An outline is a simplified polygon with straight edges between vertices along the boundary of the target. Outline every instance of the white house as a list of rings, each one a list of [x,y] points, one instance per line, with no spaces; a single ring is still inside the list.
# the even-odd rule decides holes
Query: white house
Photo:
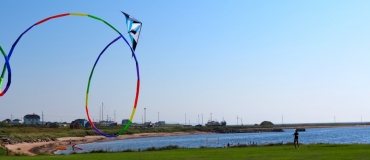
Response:
[[[100,121],[99,125],[100,124],[102,126],[108,126],[113,122],[111,121]]]
[[[24,122],[22,123],[27,124],[41,124],[40,117],[39,115],[32,113],[34,114],[28,114],[24,116]]]
[[[22,124],[23,123],[22,120],[18,119],[14,119],[11,124]]]

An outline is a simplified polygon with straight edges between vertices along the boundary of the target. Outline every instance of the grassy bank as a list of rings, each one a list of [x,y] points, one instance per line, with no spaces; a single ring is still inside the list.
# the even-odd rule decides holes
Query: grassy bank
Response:
[[[98,135],[93,129],[89,128],[85,129],[86,128],[80,129],[71,129],[68,127],[53,128],[49,128],[42,126],[9,126],[7,127],[0,127],[0,134],[11,135],[12,139],[17,141],[20,140],[27,140],[47,138],[73,137],[81,137],[94,135]],[[252,129],[252,130],[256,129],[260,130],[262,129],[271,130],[272,126],[270,127],[241,127],[243,126],[235,127],[228,126],[202,127],[185,127],[173,125],[167,125],[169,126],[164,126],[152,128],[143,128],[131,126],[124,134],[150,133],[162,133],[185,132],[193,132],[197,131],[204,132],[221,133],[232,132],[236,132],[242,129]],[[106,134],[111,134],[118,133],[122,128],[122,126],[109,127],[107,126],[102,126],[98,128]]]
[[[33,127],[21,126],[13,126],[11,127],[0,127],[0,134],[4,134],[9,135],[15,140],[27,140],[34,139],[49,138],[72,137],[81,137],[94,135],[98,135],[94,130],[90,128],[84,129],[70,129],[66,127],[56,128],[51,128],[32,126]],[[125,132],[125,134],[146,133],[154,133],[165,132],[169,133],[176,132],[192,132],[197,131],[193,128],[175,127],[157,128],[153,129],[137,128],[132,127]],[[118,132],[122,129],[121,125],[116,127],[100,127],[100,130],[107,134],[113,134]]]
[[[11,135],[12,139],[17,141],[22,140],[32,140],[46,138],[74,137],[81,137],[93,135],[98,135],[93,129],[89,128],[85,129],[71,129],[68,127],[50,128],[43,126],[30,126],[24,125],[14,126],[8,125],[6,126],[0,126],[0,135]],[[274,127],[301,127],[303,126],[290,125],[278,126],[280,125],[270,126],[231,126],[197,127],[184,127],[181,125],[167,125],[153,128],[143,128],[132,126],[123,134],[149,133],[158,133],[162,132],[166,133],[179,132],[193,132],[198,131],[202,132],[223,133],[236,133],[242,131],[260,131],[262,132],[270,130]],[[98,128],[107,134],[111,134],[118,133],[122,128],[122,126],[109,127],[107,126],[102,126]],[[320,124],[328,127],[339,126],[352,126],[355,124]],[[304,124],[310,127],[314,127],[317,125],[311,124]]]
[[[370,145],[354,144],[349,145],[327,144],[313,144],[309,145],[301,145],[301,149],[295,149],[293,145],[273,146],[263,146],[239,148],[212,148],[190,149],[179,149],[163,151],[130,152],[100,153],[73,154],[71,155],[43,155],[30,157],[24,156],[2,156],[0,158],[5,160],[12,159],[18,160],[27,159],[36,159],[40,160],[45,159],[88,159],[92,160],[97,159],[97,160],[106,159],[175,159],[187,159],[191,160],[198,159],[271,159],[326,159],[324,160],[331,159],[370,159]],[[1,154],[4,151],[0,151]]]

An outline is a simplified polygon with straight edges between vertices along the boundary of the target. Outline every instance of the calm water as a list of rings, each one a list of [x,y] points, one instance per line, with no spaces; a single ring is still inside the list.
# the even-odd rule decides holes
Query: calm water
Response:
[[[171,145],[177,145],[181,147],[192,148],[199,148],[200,146],[217,147],[223,147],[226,143],[235,144],[244,144],[252,142],[256,142],[259,144],[284,142],[282,143],[293,142],[293,138],[294,129],[285,129],[285,132],[248,133],[217,134],[188,135],[182,136],[156,137],[120,140],[103,142],[84,144],[78,145],[78,147],[83,148],[83,151],[76,151],[79,152],[89,152],[89,151],[102,149],[106,150],[115,151],[129,149],[137,150],[139,149],[145,149],[151,147],[161,147]],[[341,128],[316,128],[308,129],[304,132],[300,132],[299,141],[304,144],[317,143],[336,143],[340,144],[357,143],[363,143],[370,144],[370,127],[345,127]],[[54,152],[57,154],[62,154],[60,153],[68,154],[72,151],[70,147],[68,150]]]

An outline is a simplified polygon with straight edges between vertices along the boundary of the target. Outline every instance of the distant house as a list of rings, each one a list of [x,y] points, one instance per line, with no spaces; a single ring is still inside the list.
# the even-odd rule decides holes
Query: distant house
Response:
[[[79,129],[81,127],[86,127],[84,128],[91,127],[90,123],[85,119],[77,119],[73,121],[72,121],[70,125],[70,128],[73,129]]]
[[[204,125],[209,126],[221,126],[221,124],[217,121],[209,121]],[[226,123],[225,124],[226,126]]]
[[[110,124],[108,125],[110,126],[117,126],[117,122],[115,122]]]
[[[12,122],[12,124],[22,124],[23,123],[22,120],[18,119],[14,119]]]
[[[165,121],[159,121],[155,123],[156,126],[165,125]]]
[[[145,122],[143,125],[143,127],[147,127],[150,128],[155,126],[156,125],[150,122]]]
[[[50,127],[50,125],[53,123],[51,122],[47,122],[46,121],[45,126]]]
[[[91,127],[91,124],[88,122],[86,122],[84,126],[86,128]]]
[[[24,116],[24,124],[41,124],[40,121],[40,116],[36,114],[32,113],[34,114],[28,114]]]
[[[57,124],[61,127],[67,127],[68,126],[67,122],[61,122],[63,123],[59,123]]]
[[[89,122],[85,119],[77,119],[74,121],[76,121],[81,124],[79,125],[85,127],[85,124]]]
[[[1,122],[4,122],[10,124],[12,121],[13,120],[7,119],[6,119]]]
[[[111,121],[101,121],[98,123],[102,126],[108,126],[113,122]]]
[[[129,119],[123,119],[122,121],[122,125],[126,125],[129,121]]]
[[[79,129],[80,128],[80,124],[76,121],[72,121],[70,124],[70,129]]]

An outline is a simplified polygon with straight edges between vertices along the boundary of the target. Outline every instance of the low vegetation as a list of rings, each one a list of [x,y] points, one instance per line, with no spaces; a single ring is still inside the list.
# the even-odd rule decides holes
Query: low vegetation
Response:
[[[98,135],[94,130],[90,128],[76,129],[70,129],[69,127],[65,127],[53,128],[41,126],[28,126],[24,125],[22,126],[6,126],[0,127],[0,135],[9,135],[13,140],[18,141],[30,140],[50,138],[49,139],[55,138],[66,137],[81,137],[94,135]],[[228,133],[237,132],[241,129],[250,128],[260,128],[255,126],[249,127],[241,127],[243,126],[235,127],[225,126],[203,127],[184,127],[180,125],[167,125],[159,127],[151,128],[142,128],[133,126],[128,129],[124,134],[150,133],[162,133],[185,132],[194,132],[196,131],[205,132]],[[122,128],[122,126],[109,127],[107,126],[102,126],[98,128],[104,132],[104,133],[109,134],[114,134],[119,132]]]
[[[263,123],[262,121],[260,125],[263,126],[273,126],[274,124],[272,122],[268,121],[263,121]]]

